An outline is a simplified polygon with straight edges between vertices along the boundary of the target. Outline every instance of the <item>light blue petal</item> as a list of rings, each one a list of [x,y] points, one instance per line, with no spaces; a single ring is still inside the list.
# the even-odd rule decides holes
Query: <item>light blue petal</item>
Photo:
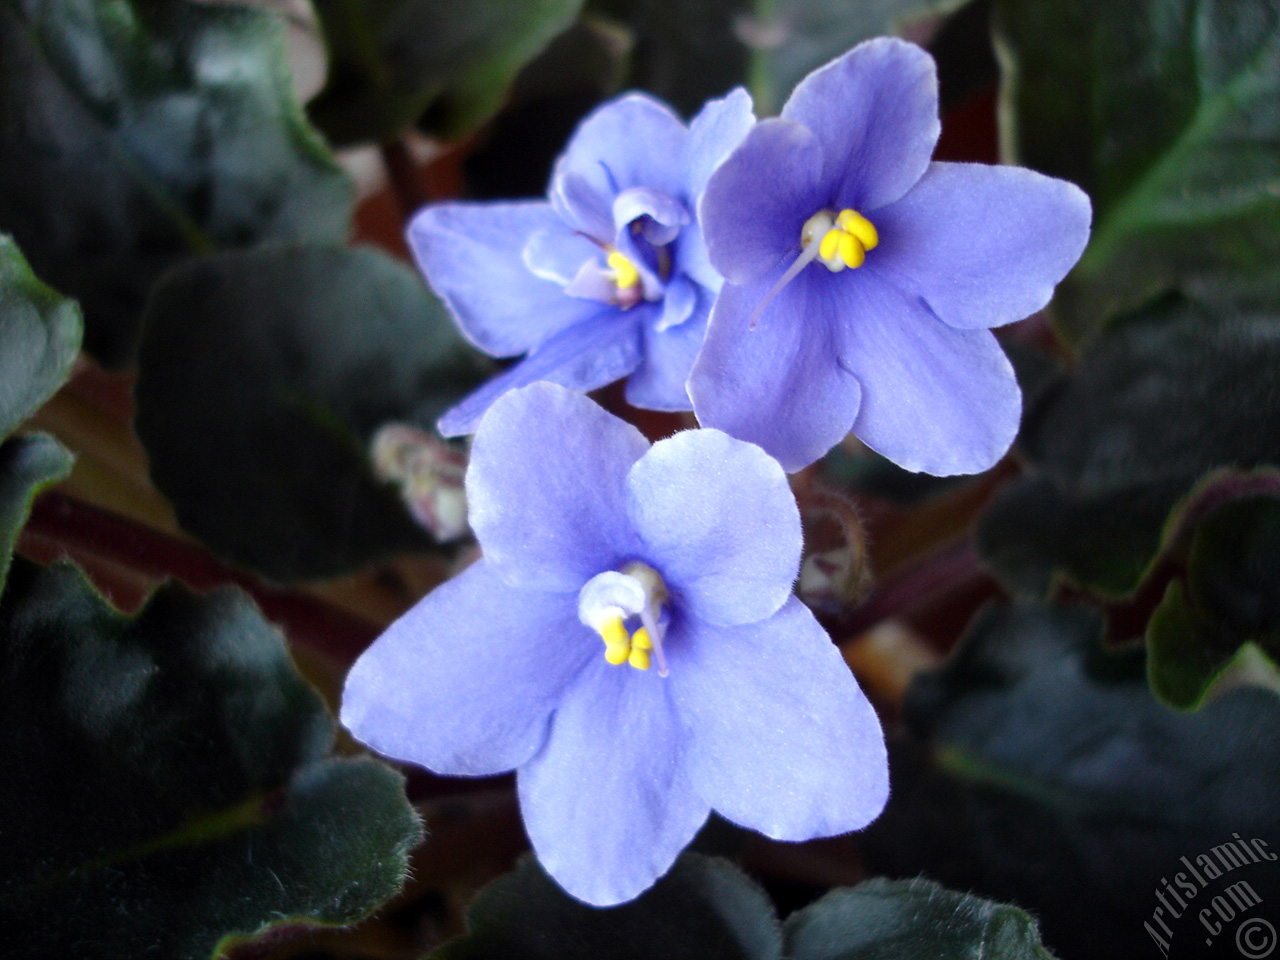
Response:
[[[677,412],[693,409],[686,386],[692,367],[704,340],[707,326],[707,306],[696,305],[688,318],[667,329],[660,329],[661,323],[645,325],[643,329],[643,360],[627,380],[626,398],[631,405],[643,409]],[[663,319],[680,314],[673,304],[673,298],[684,296],[684,291],[697,289],[687,279],[678,278],[667,289]]]
[[[808,76],[798,84],[780,115],[808,126],[819,139],[827,162],[825,180],[831,193],[827,200],[837,209],[852,208],[865,214],[902,197],[925,173],[940,132],[936,67],[930,54],[913,44],[893,38],[877,38],[863,43]]]
[[[806,607],[793,596],[774,616],[761,622],[732,628],[698,625],[691,643],[669,645],[672,693],[690,735],[689,774],[702,797],[725,818],[778,840],[799,841],[844,833],[864,827],[882,811],[888,796],[888,765],[884,738],[876,715],[834,645]]]
[[[866,267],[832,277],[845,294],[842,358],[862,386],[862,404],[852,431],[870,447],[907,470],[942,476],[976,473],[990,468],[1006,453],[1017,432],[1021,410],[1021,394],[1011,366],[993,334],[986,330],[960,330],[943,323],[921,299],[901,292]]]
[[[668,194],[646,187],[632,187],[623,191],[615,198],[612,209],[615,231],[618,238],[631,238],[633,222],[645,218],[640,225],[642,235],[650,244],[657,246],[671,243],[679,233],[681,227],[690,222],[692,216],[680,200]]]
[[[1021,168],[973,164],[933,163],[919,183],[900,200],[878,212],[876,221],[881,243],[871,254],[875,270],[902,288],[924,298],[939,317],[952,326],[965,329],[993,327],[1019,320],[1045,307],[1055,286],[1078,260],[1088,241],[1092,207],[1086,194],[1072,184]]]
[[[599,640],[577,621],[577,595],[517,590],[502,582],[483,559],[428,595],[397,621],[359,658],[347,676],[342,699],[341,722],[358,740],[382,755],[417,764],[444,775],[492,775],[521,766],[543,746],[549,727],[548,719],[570,681],[598,654]]]
[[[543,751],[519,770],[517,781],[522,814],[531,845],[544,868],[571,895],[594,906],[610,906],[636,898],[665,873],[707,818],[710,806],[693,791],[684,767],[686,737],[668,697],[669,684],[654,671],[642,673],[625,666],[609,666],[601,655],[566,694],[553,719],[550,734]]]
[[[596,234],[602,211],[610,211],[614,197],[630,187],[648,187],[672,196],[680,196],[684,185],[682,163],[688,130],[667,106],[643,93],[629,93],[597,108],[578,127],[554,167],[550,197],[567,222],[597,239],[607,239]]]
[[[683,275],[696,283],[712,295],[717,294],[725,280],[716,268],[711,264],[701,229],[685,229],[673,245],[676,275]]]
[[[714,170],[740,143],[755,123],[752,100],[749,93],[743,87],[737,87],[722,99],[709,100],[690,123],[686,152],[686,183],[687,195],[696,204]]]
[[[801,231],[807,219],[830,203],[830,191],[823,180],[823,152],[818,139],[803,125],[784,119],[769,119],[758,123],[710,177],[697,209],[710,260],[719,273],[734,284],[753,281],[785,260],[790,261],[801,252]]]
[[[555,335],[521,361],[487,382],[445,413],[437,422],[437,428],[444,437],[462,436],[474,432],[485,413],[498,398],[511,390],[540,381],[548,381],[585,393],[625,377],[639,364],[641,356],[641,333],[644,317],[639,308],[626,312],[605,304],[582,300],[593,305],[594,314],[584,321]]]
[[[570,172],[554,174],[548,191],[551,204],[562,221],[575,231],[600,243],[609,243],[612,235],[612,223],[611,208],[613,191],[597,192],[595,185],[583,176]]]
[[[562,289],[572,283],[584,264],[590,262],[604,263],[604,254],[601,247],[580,234],[568,233],[562,228],[538,231],[531,235],[522,252],[522,257],[527,268],[535,275],[556,284]]]
[[[658,442],[632,467],[628,480],[628,512],[648,558],[661,571],[678,609],[708,623],[730,626],[763,620],[778,610],[790,595],[799,568],[802,540],[799,511],[782,467],[756,445],[734,439],[716,429],[680,432]]]
[[[698,287],[685,276],[677,274],[667,286],[663,300],[660,318],[654,327],[656,331],[663,332],[687,322],[700,307],[700,297]],[[701,313],[705,317],[708,312],[708,307],[701,307]]]
[[[635,558],[637,544],[626,513],[627,474],[650,445],[638,429],[611,415],[586,397],[551,383],[538,383],[506,394],[493,405],[474,437],[466,481],[470,523],[487,559],[506,582],[520,588],[573,591],[575,605],[578,591],[592,576]]]
[[[781,273],[780,269],[747,286],[725,284],[713,308],[704,345],[691,373],[688,389],[699,422],[760,446],[792,473],[819,459],[849,432],[858,413],[861,394],[859,382],[841,365],[836,327],[842,313],[831,274],[821,264],[810,264],[761,313],[756,328],[750,328],[748,320]]]
[[[426,207],[411,222],[407,236],[418,264],[433,289],[446,302],[464,335],[478,348],[496,357],[520,355],[592,313],[593,306],[564,295],[561,286],[532,274],[522,256],[529,241],[537,232],[556,236],[570,246],[578,242],[546,202],[478,204],[454,203]]]

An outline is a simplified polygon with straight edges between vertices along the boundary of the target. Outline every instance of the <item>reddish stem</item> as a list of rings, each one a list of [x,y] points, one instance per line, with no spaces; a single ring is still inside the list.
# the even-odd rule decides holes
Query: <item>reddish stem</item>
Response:
[[[203,547],[146,526],[118,514],[53,491],[38,498],[19,542],[20,551],[44,556],[40,541],[55,543],[72,555],[105,558],[156,579],[172,577],[201,592],[232,583],[252,595],[268,619],[283,626],[290,639],[301,643],[343,664],[351,663],[380,632],[380,626],[304,593],[271,587],[214,559]]]

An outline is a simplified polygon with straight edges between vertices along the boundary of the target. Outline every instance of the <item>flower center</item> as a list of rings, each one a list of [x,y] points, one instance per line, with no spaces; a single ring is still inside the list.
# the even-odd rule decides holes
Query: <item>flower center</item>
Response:
[[[862,265],[867,251],[875,248],[879,243],[878,233],[874,225],[857,211],[850,209],[844,209],[834,216],[830,210],[821,210],[806,221],[801,230],[801,245],[807,249],[816,238],[821,237],[817,256],[831,272],[839,272],[847,267],[856,268]]]
[[[631,562],[619,571],[606,571],[590,579],[579,594],[579,617],[582,623],[599,633],[605,645],[605,660],[613,665],[627,664],[639,670],[649,670],[652,656],[657,662],[659,675],[666,677],[668,673],[662,646],[666,624],[664,605],[669,597],[666,586],[658,572],[642,562]],[[628,629],[628,622],[635,624],[634,629]]]
[[[615,248],[610,247],[606,259],[607,268],[606,273],[614,284],[617,304],[624,309],[628,309],[645,298],[639,270],[628,258]]]
[[[750,315],[747,327],[754,329],[761,314],[783,289],[813,260],[818,259],[832,272],[862,266],[867,251],[877,246],[879,241],[878,232],[872,223],[855,210],[845,209],[836,214],[827,208],[812,215],[803,225],[801,231],[801,252],[779,278]]]

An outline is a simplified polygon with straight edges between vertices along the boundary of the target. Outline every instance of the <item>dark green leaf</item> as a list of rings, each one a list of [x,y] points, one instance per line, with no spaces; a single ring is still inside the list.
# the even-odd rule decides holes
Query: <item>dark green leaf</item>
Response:
[[[1273,688],[1280,687],[1280,522],[1280,495],[1274,493],[1240,497],[1215,508],[1197,524],[1191,538],[1185,581],[1173,580],[1147,627],[1150,678],[1153,691],[1167,703],[1183,709],[1200,708],[1214,683],[1234,677],[1244,667],[1260,670]]]
[[[83,330],[78,306],[45,285],[33,274],[12,238],[0,234],[0,441],[37,409],[64,383],[79,352]]]
[[[912,20],[957,9],[968,0],[796,0],[688,0],[676,4],[665,0],[594,0],[591,7],[629,26],[638,38],[631,84],[649,90],[690,116],[709,98],[722,96],[735,85],[748,84],[759,116],[776,114],[796,83],[810,72],[863,40],[896,31]]]
[[[476,355],[463,346],[445,312],[413,271],[374,249],[306,246],[277,248],[203,258],[172,273],[158,286],[147,312],[136,391],[138,432],[149,455],[153,481],[173,502],[181,524],[222,556],[278,580],[325,576],[353,570],[394,551],[425,547],[430,542],[409,518],[394,492],[373,478],[366,451],[374,432],[386,421],[418,418],[427,424],[476,380]]]
[[[667,875],[637,901],[607,910],[588,906],[564,894],[530,856],[514,872],[486,887],[467,914],[467,934],[431,955],[434,960],[640,960],[781,960],[781,934],[773,909],[765,893],[727,861],[686,852]]]
[[[348,923],[366,914],[398,889],[407,870],[407,852],[420,838],[421,826],[404,798],[401,777],[373,760],[328,758],[334,728],[318,697],[295,672],[279,635],[240,592],[226,589],[200,599],[176,586],[162,587],[135,619],[113,611],[70,565],[44,569],[17,562],[0,606],[0,764],[7,773],[0,780],[0,929],[25,960],[115,960],[122,957],[206,960],[225,938],[247,936],[280,922]]]
[[[1019,908],[948,890],[927,880],[895,881],[872,879],[853,888],[835,890],[808,907],[790,915],[784,926],[788,960],[934,960],[941,957],[970,957],[983,960],[1052,960],[1052,956],[1040,946],[1036,921]]]
[[[1280,320],[1270,314],[1219,314],[1190,303],[1168,302],[1126,322],[1085,350],[1075,373],[1063,375],[1027,410],[1019,443],[1034,469],[1029,477],[1008,486],[995,500],[979,528],[979,549],[1010,586],[1033,592],[1047,592],[1055,573],[1105,593],[1122,594],[1134,589],[1160,545],[1161,531],[1172,508],[1205,473],[1224,464],[1246,469],[1280,461],[1280,434],[1271,427],[1280,417],[1280,393],[1274,389],[1274,372],[1280,364]]]
[[[1021,163],[1080,184],[1093,198],[1095,213],[1093,239],[1076,269],[1061,288],[1055,310],[1065,333],[1074,340],[1170,289],[1218,301],[1249,299],[1265,293],[1273,304],[1280,285],[1280,157],[1274,145],[1280,134],[1280,4],[1274,0],[1240,3],[1187,0],[996,0],[997,30],[1006,69],[1005,96],[1012,127],[1004,132]]]
[[[70,452],[52,437],[45,434],[32,434],[9,439],[0,445],[0,591],[3,589],[13,551],[34,499],[46,486],[66,478],[70,472],[73,458]]]
[[[1168,898],[1161,877],[1176,883],[1184,855],[1191,862],[1238,835],[1246,839],[1280,836],[1280,699],[1267,691],[1241,688],[1222,695],[1194,714],[1174,713],[1156,701],[1147,685],[1142,650],[1108,653],[1098,643],[1103,625],[1095,614],[1082,609],[1025,605],[981,614],[946,665],[912,684],[904,707],[911,738],[896,745],[891,761],[895,785],[887,811],[866,836],[871,868],[898,878],[924,874],[949,886],[1017,903],[1039,916],[1046,946],[1064,956],[1119,958],[1152,955],[1150,924],[1157,891]],[[1230,936],[1223,936],[1216,955],[1203,950],[1205,934],[1196,912],[1235,881],[1246,880],[1268,901],[1280,895],[1280,874],[1269,861],[1251,861],[1198,887],[1192,909],[1170,917],[1174,949],[1168,956],[1237,956]]]
[[[948,14],[969,0],[861,0],[857,4],[844,0],[755,0],[755,16],[738,21],[738,34],[752,49],[750,86],[759,114],[766,115],[777,113],[793,88],[806,74],[866,39],[899,31],[908,23],[926,16]]]
[[[686,0],[675,4],[666,0],[594,0],[589,7],[627,26],[637,38],[628,86],[642,88],[666,101],[687,118],[697,112],[708,98],[722,97],[733,87],[748,82],[750,53],[733,28],[752,12],[750,0]]]
[[[126,360],[133,350],[141,308],[152,282],[168,267],[190,254],[275,240],[340,240],[347,234],[353,197],[350,183],[300,111],[284,56],[284,30],[277,17],[239,6],[175,1],[134,5],[126,0],[0,0],[0,230],[12,231],[42,278],[80,301],[87,318],[86,347],[111,364]]]
[[[330,54],[329,82],[309,108],[318,125],[338,143],[392,140],[430,111],[430,128],[446,136],[458,136],[492,115],[501,105],[516,72],[573,22],[584,0],[317,0],[316,5]]]

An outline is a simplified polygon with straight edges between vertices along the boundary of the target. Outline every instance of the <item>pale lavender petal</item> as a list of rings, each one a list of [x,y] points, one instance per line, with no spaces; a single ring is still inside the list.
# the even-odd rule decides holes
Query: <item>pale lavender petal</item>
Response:
[[[593,262],[604,264],[604,256],[601,247],[580,234],[569,233],[562,228],[551,230],[541,230],[531,235],[522,252],[522,257],[527,268],[538,277],[555,283],[562,288],[566,287],[576,278],[584,263]]]
[[[944,323],[917,297],[903,293],[865,267],[833,278],[845,296],[842,359],[862,385],[862,404],[852,431],[871,448],[908,470],[942,476],[982,472],[995,464],[1011,446],[1020,421],[1021,395],[1012,368],[991,331],[959,330]]]
[[[692,367],[704,340],[707,326],[707,307],[699,305],[690,318],[670,328],[661,329],[661,324],[646,324],[643,330],[643,360],[627,380],[626,397],[628,402],[637,408],[666,411],[687,411],[693,409],[686,387]],[[667,304],[671,302],[674,290],[694,287],[689,281],[681,279],[680,283],[668,285]]]
[[[800,81],[780,114],[810,128],[820,141],[827,161],[825,181],[831,193],[826,200],[837,208],[854,208],[864,214],[901,198],[925,173],[940,132],[936,67],[932,57],[918,46],[893,38],[877,38],[863,43]]]
[[[592,231],[598,226],[601,204],[607,212],[618,193],[632,187],[643,186],[677,197],[683,189],[682,163],[688,131],[678,117],[664,104],[642,93],[629,93],[598,108],[581,123],[553,168],[551,199],[568,223],[600,240]]]
[[[697,286],[689,279],[681,275],[675,275],[666,288],[660,317],[654,329],[660,333],[685,323],[699,309],[700,294]],[[702,311],[704,316],[709,308],[703,307]]]
[[[615,198],[612,209],[615,232],[620,237],[630,237],[633,231],[633,223],[639,219],[642,237],[654,246],[670,243],[679,233],[681,227],[690,222],[692,216],[680,200],[668,194],[646,187],[632,187],[623,191]]]
[[[577,272],[565,288],[565,295],[589,299],[602,303],[608,303],[616,299],[618,291],[611,270],[597,258],[584,260]]]
[[[382,755],[419,764],[443,775],[494,775],[524,765],[545,743],[550,716],[569,684],[598,653],[599,640],[578,621],[576,595],[517,590],[504,583],[483,559],[428,595],[397,621],[359,658],[348,674],[342,698],[341,722],[358,740]]]
[[[751,96],[743,87],[737,87],[722,99],[709,100],[691,121],[686,146],[686,172],[687,196],[695,203],[703,191],[713,171],[743,139],[755,123]]]
[[[747,283],[801,252],[801,230],[808,219],[831,202],[823,177],[822,145],[805,126],[785,119],[770,119],[758,123],[711,176],[699,204],[698,213],[711,264],[731,283]]]
[[[657,563],[672,595],[673,605],[685,614],[713,624],[730,626],[763,620],[777,611],[790,595],[799,568],[802,540],[799,512],[782,466],[757,446],[711,429],[680,432],[657,443],[632,467],[628,479],[628,512],[644,547],[644,555]]]
[[[473,442],[466,483],[470,523],[487,559],[508,583],[521,588],[570,591],[575,593],[593,576],[635,557],[637,545],[626,514],[627,474],[650,445],[638,429],[611,415],[585,396],[550,383],[537,383],[499,398],[481,423]]]
[[[933,163],[919,183],[900,200],[878,212],[875,220],[881,242],[874,252],[874,268],[900,288],[924,298],[938,316],[952,326],[966,329],[992,327],[1019,320],[1046,306],[1055,286],[1078,260],[1088,240],[1092,208],[1087,195],[1073,184],[1022,168],[973,164]]]
[[[444,437],[463,436],[474,432],[485,413],[498,398],[511,390],[540,381],[548,381],[585,393],[626,377],[641,361],[641,328],[645,316],[641,307],[629,312],[590,300],[582,300],[593,305],[594,315],[580,323],[556,334],[521,361],[491,379],[442,415],[436,427]]]
[[[609,243],[612,235],[612,222],[611,207],[614,191],[597,192],[595,186],[583,176],[569,172],[554,175],[549,190],[550,202],[557,214],[572,230],[601,243]]]
[[[691,372],[688,388],[699,423],[759,445],[792,473],[824,455],[849,432],[858,413],[861,393],[859,383],[839,362],[839,341],[835,326],[843,314],[832,278],[824,266],[807,266],[761,315],[754,330],[748,320],[782,271],[767,274],[758,282],[744,286],[725,284],[713,308],[704,346]]]
[[[885,743],[878,719],[828,635],[800,601],[793,597],[770,619],[738,627],[690,626],[691,643],[669,645],[672,694],[690,735],[689,769],[695,788],[716,811],[734,822],[779,840],[796,841],[844,833],[864,827],[882,811],[888,796],[888,770]]]
[[[692,228],[684,230],[673,246],[677,274],[688,277],[713,295],[719,291],[725,280],[710,261],[701,229]]]
[[[546,202],[443,204],[425,208],[411,222],[407,236],[418,264],[433,289],[447,304],[466,338],[488,354],[501,357],[523,354],[554,334],[590,315],[596,307],[565,295],[560,285],[534,275],[525,264],[522,252],[536,233],[554,234],[570,245],[578,242]]]
[[[684,747],[687,739],[669,699],[669,683],[652,671],[641,673],[627,666],[609,666],[600,655],[566,694],[553,718],[545,749],[517,772],[518,793],[526,830],[537,857],[549,874],[571,895],[594,906],[609,906],[633,899],[664,875],[707,818],[710,807],[693,790],[685,770]]]

